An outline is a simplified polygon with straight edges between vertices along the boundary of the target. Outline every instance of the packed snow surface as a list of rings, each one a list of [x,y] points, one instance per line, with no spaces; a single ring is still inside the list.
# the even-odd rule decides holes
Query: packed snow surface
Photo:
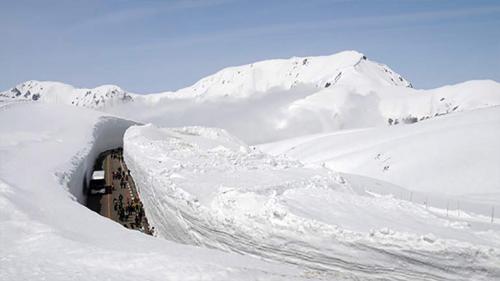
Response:
[[[145,235],[128,229],[95,213],[79,203],[83,201],[82,186],[86,177],[90,177],[91,168],[98,153],[122,145],[124,131],[135,122],[103,115],[97,112],[68,106],[24,103],[4,105],[0,110],[0,281],[35,280],[201,280],[293,280],[314,279],[314,275],[295,266],[266,262],[254,258],[212,250],[183,245]]]
[[[500,223],[490,223],[488,217],[467,213],[447,215],[445,210],[427,207],[422,204],[399,199],[389,194],[409,191],[392,184],[364,177],[337,173],[320,166],[307,166],[280,156],[274,157],[246,145],[223,130],[198,127],[187,127],[175,129],[160,129],[152,125],[130,127],[124,135],[124,155],[144,201],[146,212],[151,223],[157,230],[159,236],[175,241],[233,251],[285,262],[324,272],[325,276],[366,279],[421,280],[491,280],[500,278]]]

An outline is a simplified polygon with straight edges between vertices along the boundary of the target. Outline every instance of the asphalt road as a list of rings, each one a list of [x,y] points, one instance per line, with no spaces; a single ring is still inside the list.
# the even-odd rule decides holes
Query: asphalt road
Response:
[[[139,226],[135,222],[135,218],[138,214],[137,210],[135,209],[129,213],[128,217],[120,219],[119,210],[119,202],[120,194],[122,197],[122,206],[127,206],[128,202],[142,205],[133,180],[123,160],[122,150],[120,149],[103,152],[98,159],[95,166],[96,169],[104,169],[106,186],[111,186],[111,192],[106,194],[88,194],[87,205],[89,208],[102,215],[119,223],[128,228],[141,231],[148,234],[152,234],[145,215],[141,218]],[[113,173],[118,173],[120,167],[127,179],[123,188],[120,185],[121,180],[113,177]]]

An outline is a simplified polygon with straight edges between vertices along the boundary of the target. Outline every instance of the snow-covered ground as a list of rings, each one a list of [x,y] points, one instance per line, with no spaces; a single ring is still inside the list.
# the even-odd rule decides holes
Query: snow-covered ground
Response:
[[[493,205],[500,211],[500,147],[498,143],[500,136],[500,106],[477,110],[451,114],[405,126],[382,127],[313,135],[262,145],[261,149],[272,154],[285,154],[306,163],[322,164],[334,170],[349,173],[353,173],[393,183],[413,191],[415,201],[424,202],[426,196],[429,205],[444,208],[448,207],[455,209],[459,207],[487,215],[491,214]],[[409,199],[410,192],[398,196]]]
[[[161,239],[157,239],[126,228],[93,212],[78,202],[83,200],[81,190],[86,173],[92,165],[96,153],[122,145],[122,137],[126,129],[135,122],[107,116],[97,112],[68,106],[26,103],[13,103],[0,107],[0,280],[10,281],[29,280],[233,280],[301,280],[310,277],[314,272],[301,269],[295,266],[262,261],[258,259],[235,254],[183,245]]]
[[[151,224],[155,226],[160,237],[179,242],[200,245],[269,258],[323,271],[330,276],[367,279],[444,280],[491,280],[500,277],[500,223],[491,224],[487,217],[470,214],[446,217],[442,210],[427,208],[422,204],[409,202],[384,193],[405,190],[394,185],[371,179],[347,174],[339,174],[320,166],[307,166],[280,156],[274,157],[246,145],[223,130],[197,127],[189,127],[174,129],[159,129],[152,125],[129,127],[124,138],[124,155],[144,201],[146,212]]]

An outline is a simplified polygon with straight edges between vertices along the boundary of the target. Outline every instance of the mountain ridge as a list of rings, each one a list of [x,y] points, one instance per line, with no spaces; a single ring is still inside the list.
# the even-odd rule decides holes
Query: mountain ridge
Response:
[[[0,93],[0,100],[9,101],[7,100],[36,101],[40,101],[50,103],[59,103],[90,108],[99,109],[121,102],[131,101],[135,95],[127,92],[115,85],[103,85],[93,88],[76,88],[71,85],[60,82],[52,81],[45,81],[29,80],[15,86],[9,90]]]
[[[228,67],[199,80],[191,86],[176,91],[141,95],[128,92],[115,85],[106,85],[90,89],[80,89],[58,82],[28,81],[0,94],[0,102],[23,101],[33,101],[65,104],[90,108],[146,123],[153,123],[167,127],[199,125],[224,128],[250,144],[256,144],[304,135],[350,129],[409,124],[455,112],[466,111],[492,106],[500,105],[500,83],[490,80],[477,80],[426,90],[414,89],[411,83],[386,65],[369,60],[364,54],[354,51],[346,51],[327,56],[266,60],[240,66]]]
[[[350,67],[354,68],[368,60],[364,54],[354,51],[346,51],[325,56],[292,57],[287,59],[275,59],[265,60],[243,65],[226,67],[213,74],[200,79],[192,85],[173,91],[145,94],[135,94],[127,91],[116,85],[103,85],[92,88],[78,88],[62,82],[30,80],[23,82],[8,90],[0,92],[0,98],[7,99],[43,101],[69,103],[73,105],[100,109],[105,107],[107,99],[115,100],[117,95],[121,95],[124,101],[132,100],[138,96],[143,99],[148,98],[153,100],[165,97],[172,98],[201,98],[227,96],[231,89],[230,85],[235,83],[228,77],[251,76],[247,81],[240,81],[239,85],[232,88],[244,88],[249,85],[255,84],[255,88],[246,89],[245,95],[239,94],[238,97],[248,97],[255,92],[265,91],[275,87],[292,88],[299,84],[313,84],[317,87],[330,87],[342,79],[342,70]],[[391,78],[394,85],[411,87],[411,83],[385,65],[369,61],[370,63],[378,66],[391,76],[386,82]],[[83,98],[81,92],[90,93],[97,96],[91,100],[82,103]],[[276,74],[277,79],[272,79],[269,74],[260,82],[257,76],[271,73]],[[53,94],[57,92],[68,92],[76,97],[72,99],[67,98],[68,93],[60,94]],[[215,82],[221,83],[224,87],[214,87]],[[47,95],[54,95],[55,97],[43,98]],[[311,72],[311,65],[316,66]]]

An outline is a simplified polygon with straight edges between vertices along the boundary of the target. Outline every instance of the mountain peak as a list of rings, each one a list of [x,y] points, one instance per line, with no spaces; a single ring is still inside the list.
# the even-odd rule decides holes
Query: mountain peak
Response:
[[[219,97],[241,98],[272,90],[288,90],[298,86],[302,86],[318,88],[329,87],[344,79],[346,83],[366,84],[370,86],[384,86],[391,85],[395,86],[412,87],[408,81],[385,65],[370,61],[364,54],[351,50],[325,56],[292,57],[287,59],[278,59],[266,60],[244,65],[225,68],[212,75],[203,78],[191,86],[180,90],[170,96],[178,98],[196,97],[201,99]]]

